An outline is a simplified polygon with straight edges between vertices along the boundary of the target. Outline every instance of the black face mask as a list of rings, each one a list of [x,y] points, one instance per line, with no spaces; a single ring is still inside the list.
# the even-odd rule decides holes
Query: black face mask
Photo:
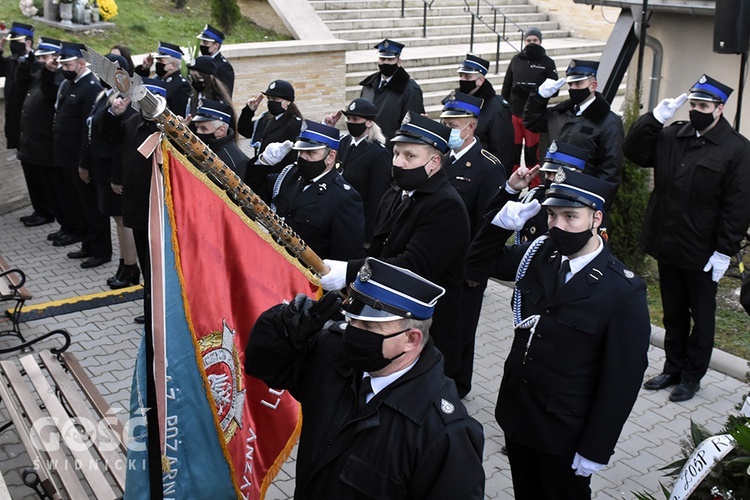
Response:
[[[61,73],[66,80],[74,81],[78,75],[76,71],[72,70],[62,70]]]
[[[209,50],[210,50],[208,46],[200,45],[199,48],[200,54],[204,56],[206,56],[210,55]]]
[[[283,107],[282,108],[282,103],[278,101],[268,101],[267,104],[268,110],[271,115],[276,116],[280,115],[281,114],[285,111]]]
[[[204,81],[192,80],[191,82],[191,86],[198,92],[203,92],[205,89],[205,83]]]
[[[387,367],[390,363],[404,354],[404,352],[390,359],[383,356],[383,343],[385,339],[392,338],[409,331],[409,328],[389,335],[382,335],[355,327],[350,324],[346,328],[343,335],[343,347],[346,359],[351,367],[358,372],[377,372]]]
[[[712,113],[704,113],[694,109],[689,111],[689,119],[695,130],[699,132],[704,130],[712,124],[715,119]]]
[[[358,138],[364,134],[367,130],[366,126],[366,122],[358,123],[346,122],[347,129],[352,137]]]
[[[398,68],[398,64],[379,64],[378,66],[380,71],[382,75],[388,78],[394,75]]]
[[[196,131],[195,135],[204,143],[210,146],[213,142],[217,141],[214,133],[207,133],[209,134],[201,133],[197,133]]]
[[[412,169],[406,169],[402,167],[392,166],[392,176],[395,182],[402,190],[408,191],[412,191],[423,185],[428,180],[429,176],[425,168],[426,164],[420,167]]]
[[[10,41],[10,48],[11,54],[17,58],[22,56],[26,54],[26,43],[19,41]]]
[[[462,93],[467,94],[468,94],[477,88],[476,83],[476,81],[459,80],[459,88]]]
[[[545,190],[547,190],[550,188],[553,181],[553,179],[543,178],[543,185]]]
[[[526,46],[523,50],[523,52],[527,59],[535,59],[540,57],[544,55],[544,51],[543,46],[533,43]]]
[[[155,66],[155,70],[158,77],[163,77],[166,73],[165,64],[163,63],[157,62]]]
[[[325,158],[317,161],[309,161],[299,156],[297,160],[298,174],[306,181],[311,181],[323,173],[326,167]]]
[[[569,96],[571,100],[574,104],[579,105],[588,98],[591,94],[589,88],[585,88],[583,89],[569,89]]]
[[[568,256],[573,255],[580,251],[593,236],[591,229],[576,233],[565,231],[557,227],[554,227],[549,230],[549,236],[558,251],[563,255]]]

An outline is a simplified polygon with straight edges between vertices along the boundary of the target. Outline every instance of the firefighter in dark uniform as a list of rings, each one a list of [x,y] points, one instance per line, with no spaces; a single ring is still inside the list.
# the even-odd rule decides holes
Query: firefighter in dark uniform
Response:
[[[432,333],[436,346],[445,355],[445,373],[452,379],[461,368],[462,335],[461,296],[464,279],[464,263],[470,240],[468,215],[463,202],[442,166],[442,157],[448,154],[449,127],[410,111],[393,141],[394,145],[392,175],[395,181],[383,197],[376,218],[375,231],[368,251],[368,255],[408,269],[439,284],[447,291],[437,308]],[[321,278],[321,284],[325,290],[339,290],[352,282],[364,260],[339,261],[326,259],[331,271]]]
[[[339,145],[339,130],[332,127],[306,120],[293,149],[299,154],[296,163],[287,166],[278,174],[264,174],[256,169],[248,184],[320,257],[344,260],[364,257],[364,213],[361,197],[343,178],[335,168],[337,150]]]
[[[300,294],[289,303],[275,306],[259,316],[246,349],[246,372],[261,379],[271,387],[288,390],[301,403],[304,416],[297,458],[295,498],[350,500],[371,499],[411,500],[444,499],[482,500],[485,480],[482,464],[483,426],[467,414],[452,381],[443,375],[443,358],[430,336],[431,315],[444,289],[407,270],[368,257],[352,286],[342,310],[348,322],[337,322],[324,329],[324,323],[340,310],[336,292],[330,292],[318,302]]]
[[[33,57],[28,57],[18,65],[16,72],[16,83],[25,94],[20,120],[20,131],[17,155],[22,165],[34,213],[20,218],[25,225],[32,227],[55,221],[57,210],[54,191],[48,170],[54,168],[53,137],[54,106],[59,84],[62,79],[57,61],[61,48],[61,41],[42,36]]]
[[[601,94],[596,91],[598,85],[596,78],[599,62],[593,61],[577,60],[573,59],[566,70],[566,76],[557,80],[547,79],[535,90],[531,91],[524,110],[523,125],[530,131],[539,133],[547,132],[549,141],[558,140],[585,149],[590,156],[584,173],[591,175],[609,182],[613,190],[607,201],[609,209],[620,183],[624,163],[622,149],[624,131],[621,118],[611,111],[610,106]],[[569,94],[570,98],[548,109],[548,100],[567,82],[569,86]]]
[[[156,55],[148,54],[144,59],[142,65],[137,65],[134,72],[143,77],[149,77],[151,67],[156,59],[155,70],[156,74],[155,78],[165,82],[167,93],[167,107],[175,114],[179,116],[187,116],[188,110],[188,103],[192,90],[191,85],[181,73],[181,65],[184,54],[178,45],[160,41]]]
[[[700,388],[700,381],[708,369],[714,341],[717,284],[729,266],[731,256],[738,252],[750,221],[750,142],[736,131],[723,116],[724,107],[732,89],[704,74],[690,90],[690,95],[662,101],[653,111],[642,116],[632,126],[625,143],[625,155],[635,163],[654,170],[654,187],[645,214],[641,242],[642,248],[657,260],[666,334],[665,345],[666,360],[661,374],[643,384],[646,389],[657,390],[676,385],[669,398],[676,402],[690,400]],[[663,126],[687,100],[690,107],[690,121]]]
[[[85,208],[79,190],[87,191],[89,187],[96,197],[94,188],[83,183],[79,175],[79,166],[82,148],[86,140],[86,121],[97,97],[102,90],[99,80],[87,67],[81,53],[85,46],[75,43],[63,42],[61,52],[61,73],[66,79],[59,85],[53,129],[54,159],[54,169],[50,170],[59,212],[58,217],[62,232],[53,241],[53,246],[65,246],[84,241],[84,247],[89,246],[86,240],[89,229],[84,212]],[[108,250],[105,245],[96,257],[111,257],[111,245]],[[88,252],[88,248],[83,248],[81,252]],[[91,262],[99,265],[105,262]]]
[[[239,117],[237,124],[237,131],[245,137],[250,138],[251,144],[255,150],[255,157],[251,159],[248,175],[260,165],[265,173],[278,173],[286,166],[297,160],[297,154],[292,149],[293,142],[299,135],[302,124],[302,116],[294,102],[295,98],[295,92],[291,83],[283,80],[273,80],[265,92],[261,92],[258,96],[249,98]],[[268,110],[263,112],[257,119],[253,119],[258,108],[264,97],[266,97]]]
[[[505,184],[506,174],[504,166],[493,156],[482,148],[482,144],[474,137],[482,104],[481,99],[454,91],[444,102],[444,107],[440,117],[442,123],[451,129],[448,145],[452,151],[444,158],[443,166],[452,184],[463,200],[470,219],[470,233],[473,238],[481,224],[488,204],[498,190]],[[462,298],[463,327],[461,332],[463,339],[461,369],[454,378],[460,396],[464,397],[470,391],[473,368],[475,333],[480,314],[483,294],[487,282],[485,279],[481,286],[470,287],[464,283]]]
[[[386,39],[373,47],[378,50],[379,71],[372,74],[360,82],[362,88],[360,96],[373,102],[378,111],[375,121],[381,128],[385,136],[389,140],[394,137],[396,131],[409,110],[420,115],[425,113],[422,90],[404,69],[401,64],[401,52],[404,47],[401,43]]]
[[[216,77],[225,84],[230,95],[233,93],[235,75],[233,67],[220,51],[225,38],[224,33],[208,24],[206,24],[202,32],[197,37],[200,41],[199,49],[202,56],[212,56],[216,65]]]
[[[237,145],[235,133],[230,126],[233,118],[233,109],[230,104],[207,100],[202,100],[202,104],[197,110],[196,115],[192,120],[196,128],[196,135],[217,154],[222,161],[238,176],[242,179],[245,175],[249,158]]]
[[[467,54],[465,59],[458,69],[459,77],[459,87],[455,90],[483,100],[481,112],[474,135],[481,142],[482,146],[502,163],[506,169],[506,177],[510,175],[513,161],[514,134],[510,107],[508,101],[502,96],[497,94],[490,81],[486,78],[490,65],[489,61],[471,54]],[[444,99],[443,104],[447,103]]]
[[[337,156],[337,168],[347,182],[353,186],[363,199],[365,215],[365,244],[367,248],[374,232],[375,217],[381,200],[391,183],[391,152],[384,146],[385,138],[380,128],[375,121],[377,110],[372,102],[363,98],[357,98],[348,104],[345,110],[341,110],[326,117],[325,124],[335,126],[342,114],[346,116],[346,126],[349,134],[342,137]]]
[[[590,476],[609,462],[622,429],[636,400],[648,361],[647,354],[651,329],[644,282],[612,255],[596,232],[602,221],[608,182],[560,167],[543,203],[508,202],[495,218],[495,224],[503,229],[506,239],[542,208],[547,208],[549,236],[521,245],[501,246],[493,274],[496,278],[516,282],[513,303],[515,336],[505,366],[494,415],[505,435],[515,497],[519,500],[574,500],[591,499]]]
[[[8,35],[0,41],[0,76],[5,77],[4,93],[5,103],[5,135],[8,149],[17,149],[20,132],[19,125],[23,102],[25,95],[22,89],[18,89],[16,83],[16,69],[21,61],[33,56],[33,48],[34,29],[32,25],[14,22]],[[10,54],[5,54],[5,45],[10,43]]]

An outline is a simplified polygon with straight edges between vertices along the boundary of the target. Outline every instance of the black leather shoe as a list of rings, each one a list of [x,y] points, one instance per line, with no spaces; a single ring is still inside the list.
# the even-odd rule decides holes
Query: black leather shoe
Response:
[[[29,219],[24,221],[23,222],[26,227],[34,227],[50,223],[54,221],[54,219],[50,219],[37,215],[35,215]]]
[[[646,381],[643,385],[644,388],[650,390],[661,390],[676,384],[679,382],[679,377],[671,375],[663,373],[653,377]]]
[[[139,315],[141,316],[136,316],[134,319],[134,323],[141,324],[145,324],[145,315]]]
[[[689,382],[684,380],[680,381],[676,388],[674,389],[668,399],[673,402],[681,402],[689,400],[693,398],[695,394],[700,388],[699,382]]]
[[[79,251],[69,252],[67,255],[68,258],[73,259],[83,259],[89,257],[90,255],[87,251],[81,250],[77,250]]]
[[[62,229],[59,230],[48,234],[47,239],[49,241],[55,241],[65,234]]]
[[[111,261],[111,258],[97,257],[90,257],[80,264],[82,268],[91,268],[100,266]]]
[[[24,216],[22,216],[18,219],[23,223],[27,223],[25,222],[29,221],[38,216],[36,212],[35,212],[30,215]]]
[[[118,279],[109,284],[112,290],[124,288],[131,286],[138,285],[140,281],[140,271],[138,265],[134,264],[135,265],[125,265]]]
[[[68,234],[64,234],[53,241],[53,246],[58,247],[67,246],[81,242],[84,239],[81,237]]]

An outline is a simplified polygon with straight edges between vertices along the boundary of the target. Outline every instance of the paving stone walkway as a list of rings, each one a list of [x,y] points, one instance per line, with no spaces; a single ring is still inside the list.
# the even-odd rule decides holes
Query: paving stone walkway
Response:
[[[658,469],[680,456],[680,441],[688,437],[690,419],[717,432],[748,390],[745,382],[711,369],[702,382],[703,387],[693,400],[681,404],[669,403],[667,391],[656,392],[642,391],[608,467],[593,477],[592,484],[595,499],[633,499],[635,491],[647,491],[658,495],[660,480],[665,481]],[[22,332],[29,338],[57,328],[66,328],[73,336],[71,351],[76,354],[111,406],[127,408],[134,360],[142,329],[131,320],[142,311],[140,302],[130,302],[43,319],[22,324]],[[491,282],[487,289],[481,321],[478,329],[473,389],[465,401],[470,413],[484,425],[485,443],[486,499],[513,499],[508,459],[500,452],[504,436],[496,423],[493,414],[504,361],[512,339],[510,304],[511,289],[504,284]],[[34,296],[31,305],[106,290],[105,280],[115,272],[118,259],[100,268],[85,270],[64,255],[78,247],[55,248],[46,239],[46,235],[57,228],[56,224],[26,229],[17,218],[28,213],[22,210],[0,216],[0,252],[12,266],[20,267],[28,276],[27,287]],[[35,498],[21,480],[20,472],[29,465],[29,459],[12,427],[0,435],[0,467],[13,499]],[[292,498],[294,486],[294,456],[292,456],[269,489],[266,498],[272,500]],[[645,376],[657,375],[663,363],[663,350],[653,346],[649,351],[650,366]],[[734,359],[735,372],[744,373],[746,368],[740,360]],[[5,410],[0,403],[0,425],[9,419]],[[52,348],[57,340],[49,340],[38,348]],[[11,341],[1,340],[0,347],[8,346]]]

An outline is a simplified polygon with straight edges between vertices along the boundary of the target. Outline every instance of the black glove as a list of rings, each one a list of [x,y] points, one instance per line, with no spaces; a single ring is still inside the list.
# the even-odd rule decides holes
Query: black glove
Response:
[[[299,294],[287,305],[281,309],[274,319],[274,325],[278,333],[283,332],[295,348],[302,348],[311,337],[322,329],[325,324],[340,308],[341,300],[337,292],[327,292],[318,302],[303,294]]]

